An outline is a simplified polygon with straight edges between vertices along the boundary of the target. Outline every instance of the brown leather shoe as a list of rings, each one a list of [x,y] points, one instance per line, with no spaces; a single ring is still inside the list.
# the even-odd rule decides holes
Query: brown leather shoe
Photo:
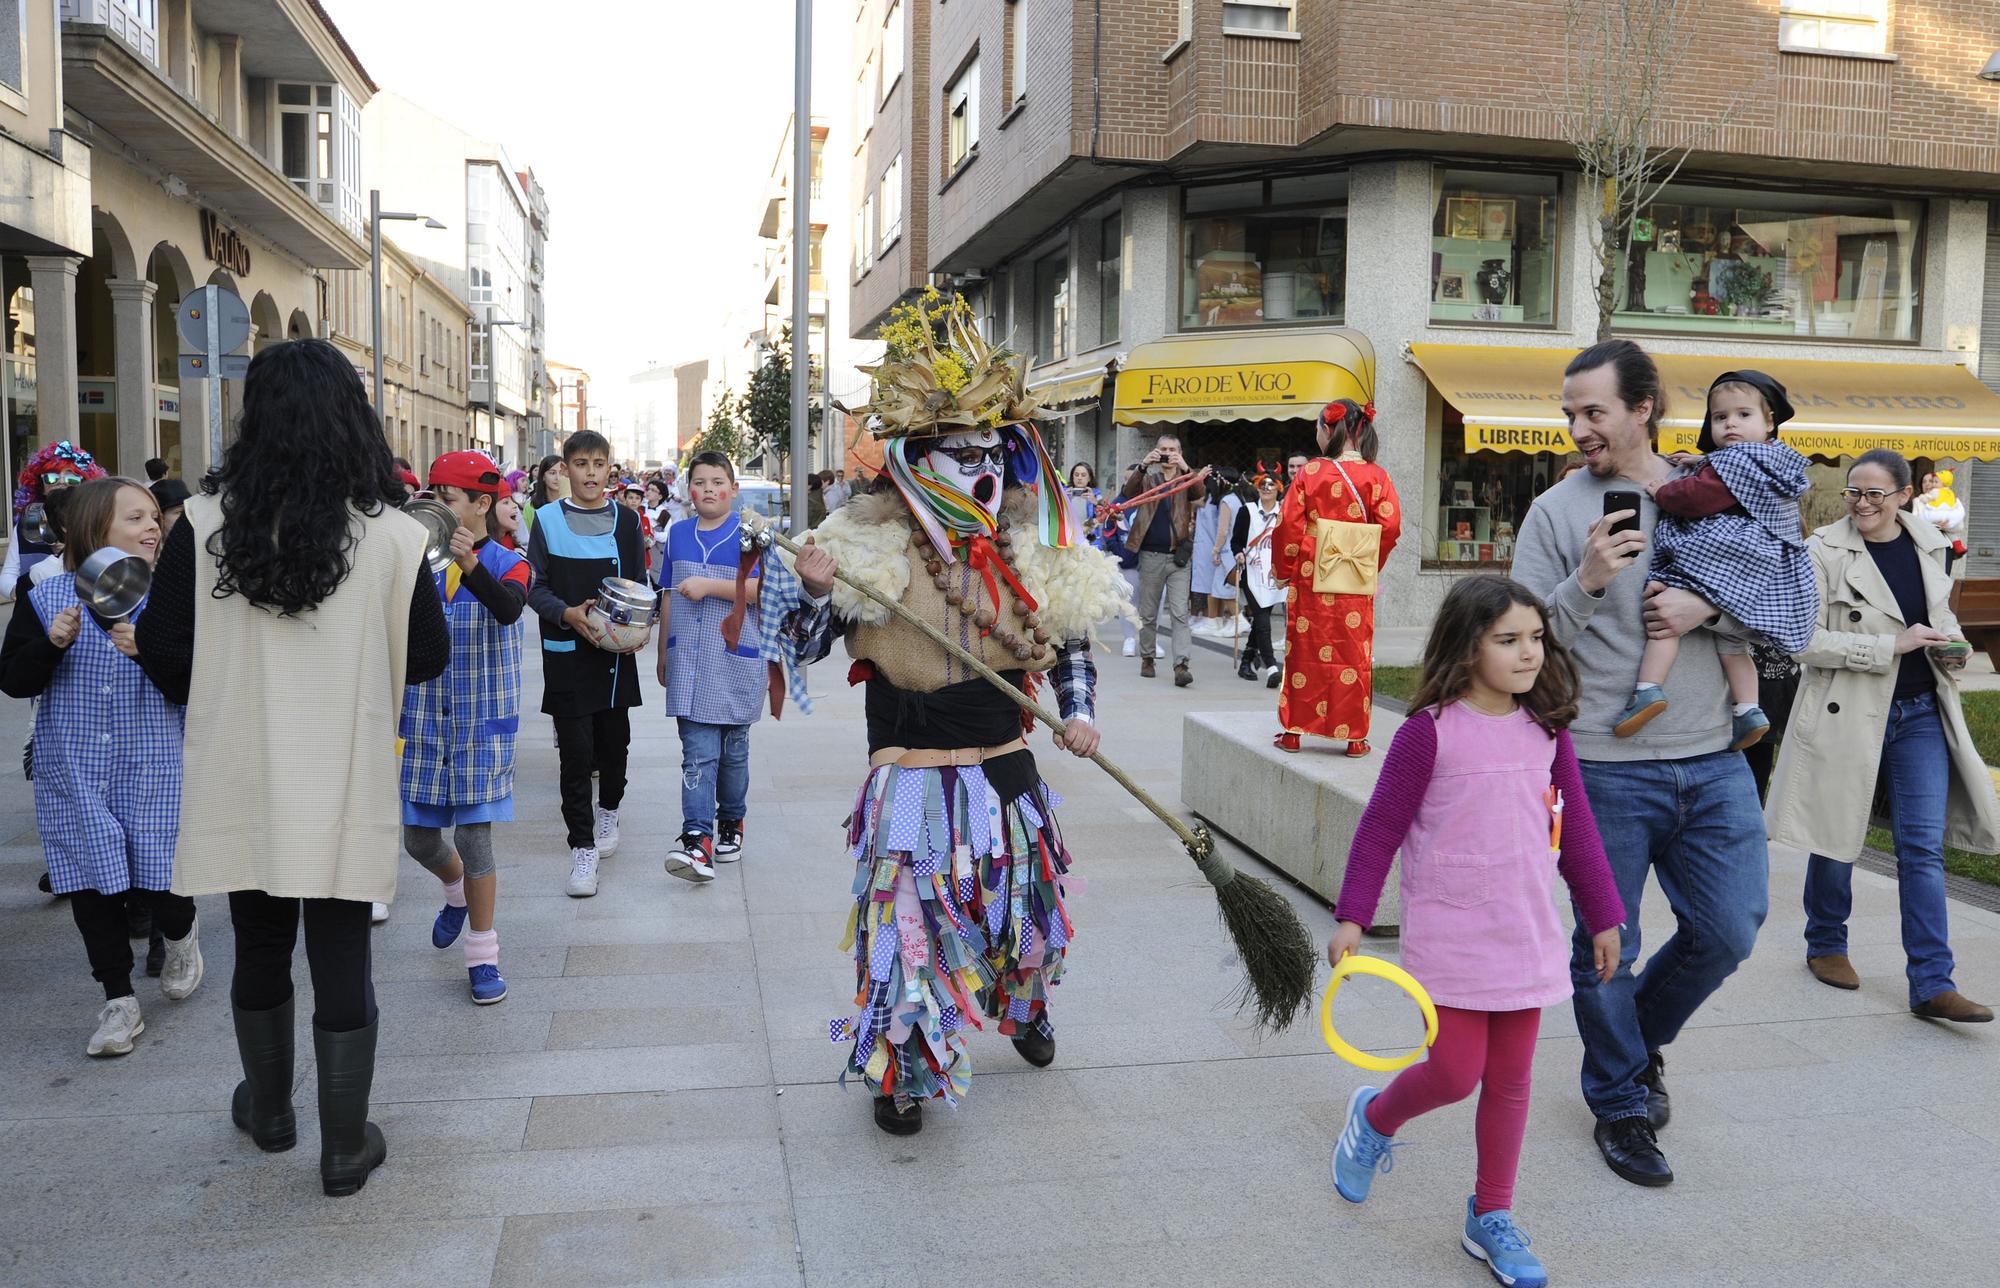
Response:
[[[1822,983],[1845,990],[1857,990],[1860,985],[1860,980],[1846,953],[1820,956],[1808,956],[1806,963],[1811,974]]]
[[[1911,1008],[1912,1013],[1924,1018],[1945,1020],[1961,1023],[1977,1023],[1992,1022],[1994,1015],[1992,1009],[1972,1001],[1955,990],[1947,990]]]
[[[1154,678],[1156,674],[1155,659],[1148,657],[1142,660],[1140,673],[1143,678]]]
[[[1176,663],[1174,670],[1174,682],[1177,687],[1188,687],[1194,682],[1187,662],[1183,661]]]

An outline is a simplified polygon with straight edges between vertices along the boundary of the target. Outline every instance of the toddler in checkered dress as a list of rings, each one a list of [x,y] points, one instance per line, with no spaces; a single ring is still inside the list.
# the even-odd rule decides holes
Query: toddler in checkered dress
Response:
[[[1645,486],[1662,512],[1654,532],[1649,583],[1691,591],[1760,636],[1761,640],[1719,638],[1717,648],[1733,701],[1732,751],[1746,748],[1766,737],[1771,723],[1758,704],[1758,672],[1749,645],[1763,641],[1790,655],[1806,648],[1819,616],[1819,596],[1799,517],[1798,500],[1807,489],[1806,458],[1777,439],[1778,428],[1794,415],[1784,386],[1764,372],[1741,370],[1722,373],[1711,386],[1698,445],[1704,457],[1691,475]],[[1679,652],[1679,638],[1648,639],[1633,696],[1614,727],[1617,736],[1632,736],[1668,707],[1663,685]]]
[[[127,903],[145,904],[166,941],[161,991],[171,1000],[193,993],[203,973],[193,899],[170,892],[180,809],[183,708],[168,701],[139,666],[133,621],[144,611],[143,603],[121,620],[103,618],[81,599],[74,575],[50,575],[18,598],[0,650],[0,690],[13,697],[39,698],[35,719],[34,808],[54,894],[67,895],[92,971],[106,998],[86,1053],[97,1058],[126,1055],[145,1026],[130,978],[134,962],[128,938]],[[63,565],[71,572],[95,551],[109,546],[152,563],[162,541],[159,505],[144,487],[128,479],[104,478],[76,487],[65,512]]]

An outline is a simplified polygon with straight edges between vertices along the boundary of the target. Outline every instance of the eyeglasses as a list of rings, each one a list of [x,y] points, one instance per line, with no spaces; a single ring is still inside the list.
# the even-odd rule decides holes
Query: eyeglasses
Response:
[[[62,472],[46,473],[41,477],[45,486],[72,486],[80,484],[83,480],[78,472]]]
[[[970,469],[976,469],[988,462],[995,466],[1003,466],[1005,459],[1005,444],[995,444],[989,447],[973,445],[950,449],[939,449],[961,466]]]
[[[1903,489],[1885,490],[1877,488],[1863,489],[1852,487],[1840,488],[1840,494],[1849,504],[1866,499],[1871,505],[1880,505],[1890,498],[1899,495]]]

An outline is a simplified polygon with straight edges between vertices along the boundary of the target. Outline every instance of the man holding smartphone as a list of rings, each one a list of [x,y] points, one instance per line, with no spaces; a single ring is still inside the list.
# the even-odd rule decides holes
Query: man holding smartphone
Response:
[[[1552,633],[1574,654],[1582,679],[1579,714],[1570,730],[1627,913],[1620,964],[1610,982],[1599,983],[1587,932],[1572,957],[1573,1003],[1584,1048],[1581,1089],[1597,1120],[1594,1138],[1611,1170],[1636,1185],[1666,1186],[1674,1176],[1656,1141],[1670,1114],[1662,1053],[1694,1013],[1751,952],[1768,905],[1768,849],[1756,785],[1742,754],[1728,751],[1732,736],[1729,694],[1712,633],[1731,624],[1697,594],[1647,584],[1643,560],[1657,513],[1644,487],[1675,472],[1653,447],[1664,405],[1658,368],[1635,343],[1612,340],[1585,350],[1567,368],[1562,393],[1564,414],[1585,466],[1537,497],[1517,537],[1513,576],[1548,602]],[[1681,652],[1666,684],[1669,709],[1636,735],[1620,739],[1611,731],[1631,694],[1647,636],[1682,636]],[[1637,972],[1640,904],[1649,870],[1655,870],[1679,926]]]
[[[1150,501],[1133,509],[1126,548],[1137,553],[1139,576],[1137,606],[1141,624],[1139,647],[1142,677],[1156,675],[1154,655],[1164,592],[1164,610],[1170,619],[1176,687],[1191,686],[1191,635],[1189,619],[1190,566],[1194,523],[1192,491],[1185,489],[1161,500]],[[1163,432],[1143,460],[1129,472],[1120,497],[1129,498],[1181,476],[1188,469],[1177,435]]]

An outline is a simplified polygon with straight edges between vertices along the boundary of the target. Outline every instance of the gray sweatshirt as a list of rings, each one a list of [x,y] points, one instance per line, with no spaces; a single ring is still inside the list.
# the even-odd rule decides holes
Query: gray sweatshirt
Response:
[[[1588,528],[1603,515],[1605,493],[1619,488],[1639,493],[1642,529],[1650,538],[1659,511],[1640,485],[1623,479],[1601,479],[1581,469],[1543,493],[1534,503],[1517,538],[1511,575],[1549,604],[1552,635],[1572,650],[1581,676],[1580,709],[1571,731],[1578,758],[1589,761],[1679,760],[1726,750],[1732,738],[1730,697],[1710,629],[1698,629],[1683,636],[1679,655],[1664,687],[1670,706],[1635,736],[1622,739],[1609,732],[1633,694],[1646,635],[1642,608],[1650,553],[1643,549],[1598,597],[1585,593],[1575,578],[1585,554]]]

